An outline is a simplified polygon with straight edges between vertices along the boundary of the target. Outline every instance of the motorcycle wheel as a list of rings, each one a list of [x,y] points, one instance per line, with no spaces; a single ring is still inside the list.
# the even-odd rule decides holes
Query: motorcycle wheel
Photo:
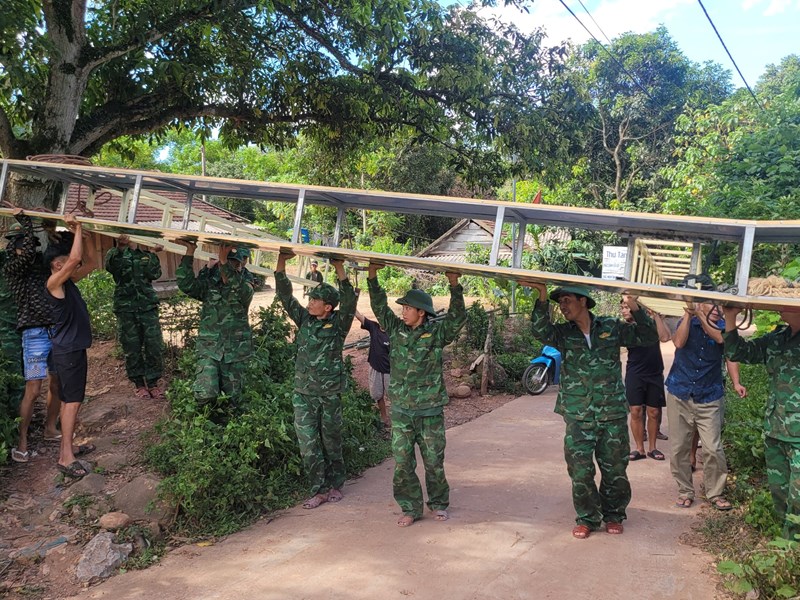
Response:
[[[522,378],[523,385],[530,395],[538,395],[544,392],[550,383],[549,378],[548,367],[540,362],[529,366],[525,371]]]

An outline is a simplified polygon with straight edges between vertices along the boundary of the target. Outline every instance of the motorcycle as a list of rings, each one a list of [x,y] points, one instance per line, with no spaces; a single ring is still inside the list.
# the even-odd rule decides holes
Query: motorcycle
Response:
[[[522,383],[530,395],[538,395],[544,392],[551,383],[558,384],[559,382],[561,361],[561,353],[555,348],[548,346],[544,346],[540,356],[531,359],[531,363],[524,372],[522,378]]]

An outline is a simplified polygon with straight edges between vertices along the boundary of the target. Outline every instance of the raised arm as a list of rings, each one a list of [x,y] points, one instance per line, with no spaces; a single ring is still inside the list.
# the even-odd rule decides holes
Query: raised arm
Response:
[[[286,261],[295,255],[290,252],[285,252],[281,251],[279,255],[274,273],[276,285],[276,295],[282,304],[290,319],[300,326],[307,314],[307,310],[301,306],[294,296],[292,286],[285,272],[286,265]]]
[[[73,216],[69,214],[65,216],[65,222],[67,226],[74,235],[71,249],[67,259],[60,270],[50,275],[47,281],[47,288],[51,295],[57,298],[64,298],[63,286],[66,281],[71,279],[80,266],[83,258],[83,238],[81,225]]]
[[[533,310],[531,316],[531,326],[533,336],[538,340],[547,345],[557,345],[556,336],[556,330],[552,323],[548,303],[546,286],[541,283],[535,283],[530,286],[538,293],[538,297],[534,304]]]
[[[196,243],[189,241],[177,241],[177,243],[187,248],[187,252],[182,259],[176,271],[176,277],[179,289],[192,298],[202,301],[206,298],[210,285],[207,278],[198,278],[195,274],[193,268],[194,253],[196,249]]]
[[[342,260],[334,260],[331,264],[333,265],[339,281],[339,286],[341,295],[339,309],[339,317],[341,325],[345,334],[350,330],[356,310],[357,302],[357,298],[355,290],[347,277]]]
[[[467,315],[463,292],[463,288],[459,283],[459,274],[447,271],[446,275],[450,285],[451,298],[448,312],[440,329],[444,345],[448,344],[455,340],[460,330],[467,321]]]
[[[633,296],[626,295],[622,298],[629,308],[634,321],[633,323],[621,323],[622,328],[620,341],[623,346],[630,347],[635,347],[650,346],[658,343],[659,337],[655,323],[649,316],[646,311],[641,309],[639,304]]]
[[[389,308],[386,293],[380,286],[378,282],[377,273],[385,265],[370,262],[368,272],[368,277],[367,281],[371,307],[380,325],[387,331],[393,331],[400,327],[402,322]]]

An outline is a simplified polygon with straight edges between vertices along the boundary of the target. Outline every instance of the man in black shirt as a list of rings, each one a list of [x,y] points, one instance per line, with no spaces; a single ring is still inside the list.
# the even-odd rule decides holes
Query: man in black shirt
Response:
[[[323,277],[322,273],[318,269],[318,262],[313,260],[310,264],[310,271],[306,272],[305,278],[310,280],[316,283],[323,283]]]
[[[382,329],[378,323],[367,318],[357,310],[355,316],[361,324],[361,328],[368,331],[370,335],[370,347],[368,355],[368,363],[370,367],[369,378],[370,395],[378,406],[383,424],[388,429],[390,425],[385,399],[389,384],[390,375],[389,356],[389,338],[387,332]]]
[[[628,356],[625,379],[626,396],[631,409],[630,426],[636,449],[631,451],[629,460],[639,460],[648,457],[661,461],[665,459],[664,454],[656,448],[663,409],[666,405],[664,387],[664,366],[659,342],[651,346],[628,348]],[[655,322],[660,342],[666,342],[672,338],[660,314],[648,311]],[[620,306],[623,318],[627,321],[632,321],[632,317],[626,303],[622,302]],[[646,438],[649,449],[645,455],[644,442]],[[645,418],[648,426],[645,433]]]

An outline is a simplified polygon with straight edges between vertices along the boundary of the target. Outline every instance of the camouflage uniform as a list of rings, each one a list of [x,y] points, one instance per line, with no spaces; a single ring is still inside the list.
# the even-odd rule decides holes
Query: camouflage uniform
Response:
[[[783,522],[783,536],[789,540],[800,534],[800,525],[789,520],[788,515],[800,516],[800,335],[793,335],[790,327],[784,325],[773,332],[752,340],[743,340],[736,330],[724,333],[725,355],[731,361],[753,364],[764,363],[771,378],[764,423],[765,453],[768,480],[776,511]]]
[[[248,311],[254,290],[246,282],[242,274],[227,264],[221,265],[220,270],[229,279],[226,285],[221,278],[196,277],[192,268],[193,256],[184,256],[176,272],[179,289],[191,297],[203,302],[196,348],[197,356],[197,367],[193,391],[199,403],[212,403],[222,392],[229,397],[231,406],[236,407],[240,397],[242,381],[247,362],[252,352],[252,337],[248,316]]]
[[[566,424],[564,451],[572,486],[573,503],[577,514],[576,523],[596,530],[602,522],[621,523],[626,517],[625,510],[631,498],[631,489],[626,473],[630,448],[627,424],[628,406],[621,374],[620,347],[645,346],[658,343],[658,335],[654,323],[643,309],[633,312],[634,322],[629,323],[613,318],[591,316],[590,349],[583,334],[575,323],[552,324],[547,302],[537,301],[532,314],[533,335],[544,343],[558,348],[563,356],[560,387],[554,411],[562,416]],[[601,473],[601,483],[599,491],[595,483],[594,455]]]
[[[446,443],[443,408],[450,401],[444,384],[442,356],[444,347],[454,341],[467,319],[462,285],[451,287],[451,300],[449,310],[445,320],[434,323],[427,320],[413,330],[389,309],[385,292],[379,285],[377,279],[368,279],[371,307],[380,324],[388,334],[390,342],[389,354],[391,377],[387,395],[391,403],[392,419],[392,451],[396,463],[393,480],[394,497],[404,514],[419,519],[423,512],[423,497],[421,485],[416,473],[415,445],[419,446],[424,466],[429,510],[446,510],[449,505],[449,488],[444,469],[444,456]]]
[[[342,411],[341,392],[345,390],[346,376],[342,355],[344,341],[350,329],[356,308],[355,291],[348,279],[340,281],[341,306],[326,319],[313,318],[293,295],[291,283],[284,272],[275,272],[276,294],[289,316],[299,328],[296,335],[297,353],[295,368],[294,422],[305,470],[311,486],[311,496],[325,493],[331,489],[340,489],[344,483],[346,475],[342,452]]]
[[[124,248],[113,248],[106,254],[105,267],[113,277],[116,284],[113,305],[118,324],[118,338],[124,352],[127,376],[136,387],[154,387],[163,372],[163,339],[159,320],[158,299],[151,283],[160,277],[162,272],[158,256],[153,252],[126,247]]]
[[[8,390],[12,402],[18,404],[22,397],[24,390],[24,382],[22,366],[22,354],[21,335],[17,328],[17,308],[11,291],[7,286],[3,270],[6,260],[6,252],[0,249],[0,364],[5,361],[4,368],[9,372],[19,376],[19,380],[13,388]]]

